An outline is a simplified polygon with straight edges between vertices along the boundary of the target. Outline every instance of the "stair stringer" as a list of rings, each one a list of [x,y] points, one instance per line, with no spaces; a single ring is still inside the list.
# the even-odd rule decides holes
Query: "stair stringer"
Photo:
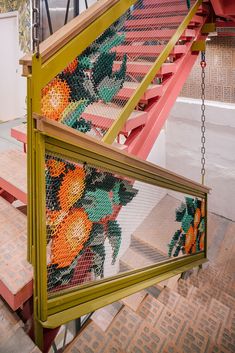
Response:
[[[130,135],[127,139],[125,143],[128,147],[128,152],[146,160],[161,130],[164,125],[173,106],[179,94],[197,59],[199,53],[190,51],[192,43],[187,43],[187,52],[178,62],[176,72],[172,76],[172,77],[166,85],[163,95],[157,100],[153,101],[147,109],[148,114],[147,121],[144,127],[137,133],[134,136]],[[200,32],[201,28],[200,28],[195,39],[205,39],[206,35],[202,36]]]

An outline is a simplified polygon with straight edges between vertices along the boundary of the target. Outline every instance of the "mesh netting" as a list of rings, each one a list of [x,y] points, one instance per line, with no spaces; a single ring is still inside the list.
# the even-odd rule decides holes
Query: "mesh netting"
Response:
[[[74,161],[48,152],[46,156],[46,207],[48,270],[48,289],[50,293],[73,287],[114,275],[128,270],[142,268],[169,259],[169,256],[175,256],[194,253],[204,248],[204,216],[203,205],[200,200],[187,197],[179,193],[170,194],[167,190],[141,182],[132,180],[99,168],[78,161]]]
[[[100,139],[111,125],[119,116],[125,104],[138,87],[150,68],[185,16],[188,11],[187,1],[183,0],[167,1],[163,3],[149,0],[140,0],[131,8],[88,47],[83,53],[76,58],[56,77],[42,90],[42,98],[41,105],[43,115],[51,119],[58,121],[82,132],[90,134]],[[123,135],[128,136],[132,129],[145,124],[147,115],[144,111],[150,100],[161,95],[161,85],[168,79],[170,75],[157,75],[122,130]],[[185,40],[183,39],[177,45],[167,61],[172,62],[178,59],[185,51]]]

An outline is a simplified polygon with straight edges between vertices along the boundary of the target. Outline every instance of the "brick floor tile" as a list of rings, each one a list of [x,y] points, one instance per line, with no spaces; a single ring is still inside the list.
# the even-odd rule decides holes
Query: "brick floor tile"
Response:
[[[218,320],[213,316],[209,314],[204,311],[201,311],[198,316],[195,322],[195,327],[196,327],[203,332],[207,334],[211,338],[215,341],[218,335],[221,325],[222,325],[220,321]]]
[[[212,299],[209,307],[209,311],[208,312],[219,320],[223,322],[227,322],[228,321],[230,309],[228,307],[217,300],[216,299]]]
[[[204,353],[207,345],[209,341],[209,336],[204,333],[203,333],[199,330],[188,325],[187,325],[184,330],[181,336],[178,344],[178,348],[181,353]]]
[[[165,342],[167,343],[163,346],[162,353],[183,353],[179,351],[175,342]]]
[[[223,291],[222,292],[221,290],[220,295],[218,300],[223,304],[229,307],[230,309],[235,310],[235,298],[230,295],[227,293]]]
[[[68,347],[65,351],[67,353],[98,353],[103,352],[104,349],[108,342],[108,338],[104,332],[93,322],[91,321],[87,326]]]
[[[182,298],[177,304],[176,308],[174,310],[175,312],[180,314],[181,315],[185,318],[185,320],[189,321],[193,320],[192,321],[196,320],[197,316],[200,311],[205,309],[201,306],[198,306],[198,305],[186,299]]]
[[[128,353],[155,353],[160,352],[165,342],[165,336],[160,333],[149,324],[145,322],[143,322],[137,331],[135,335],[128,346],[127,350],[125,351]]]
[[[220,346],[214,342],[212,342],[208,347],[205,353],[230,353],[228,349],[227,351],[227,349]]]
[[[235,333],[230,330],[226,327],[223,327],[220,332],[219,336],[217,340],[218,345],[224,348],[226,348],[229,352],[234,353],[235,351]]]
[[[186,324],[185,318],[180,313],[176,313],[170,309],[169,308],[165,308],[162,313],[160,318],[157,323],[155,327],[159,333],[165,335],[168,341],[174,339],[174,341],[178,341],[177,340],[180,336]]]
[[[211,296],[210,295],[205,293],[200,289],[195,287],[192,292],[189,298],[188,298],[190,302],[191,302],[199,306],[204,306],[202,307],[207,308],[210,304],[211,300]]]
[[[174,286],[174,291],[182,296],[186,298],[189,296],[193,289],[193,288],[189,281],[187,281],[183,279],[179,279],[177,282],[175,288]]]
[[[126,349],[136,332],[142,321],[142,318],[130,309],[126,307],[124,307],[118,314],[115,318],[106,332],[111,342],[115,343],[116,345],[124,350]]]
[[[154,326],[160,317],[162,312],[164,308],[164,304],[163,304],[156,299],[154,298],[150,295],[148,295],[144,300],[139,307],[137,311],[137,315],[138,314],[149,323],[153,325]]]
[[[178,301],[179,301],[180,297],[180,295],[172,290],[171,291],[168,287],[164,288],[157,299],[162,303],[173,310],[176,306]]]

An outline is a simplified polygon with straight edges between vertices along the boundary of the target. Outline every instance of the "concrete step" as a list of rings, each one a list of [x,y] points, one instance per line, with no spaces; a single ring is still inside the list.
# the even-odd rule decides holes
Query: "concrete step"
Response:
[[[27,172],[26,165],[27,163],[26,158],[26,154],[18,150],[8,150],[0,153],[0,190],[2,189],[6,191],[11,195],[25,204],[27,203]]]
[[[150,256],[145,255],[144,251],[139,250],[135,248],[130,247],[124,254],[121,258],[120,261],[120,269],[122,272],[126,270],[135,269],[146,267],[163,261],[167,259],[167,258],[156,252],[155,251],[154,257],[152,254],[152,257]]]
[[[0,241],[1,262],[0,271],[0,294],[6,301],[13,310],[17,309],[32,296],[33,290],[33,281],[32,283],[33,274],[31,265],[27,261],[27,219],[25,215],[10,204],[7,201],[0,197],[0,234],[1,232]]]
[[[92,314],[91,319],[103,332],[107,331],[108,328],[116,316],[123,306],[122,302],[116,302],[112,304],[111,304],[100,309],[94,312],[94,314]]]
[[[168,257],[168,245],[170,241],[172,236],[179,227],[179,223],[175,221],[175,210],[182,202],[169,195],[166,195],[152,210],[142,223],[136,230],[133,234],[133,239],[138,240],[162,254]]]

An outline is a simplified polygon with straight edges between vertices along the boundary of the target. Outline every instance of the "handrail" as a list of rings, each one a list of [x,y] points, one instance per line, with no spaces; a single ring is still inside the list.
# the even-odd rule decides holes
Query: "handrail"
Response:
[[[135,166],[138,170],[142,170],[142,174],[149,177],[159,178],[163,181],[164,185],[160,185],[173,190],[180,190],[183,192],[197,194],[198,196],[202,196],[202,194],[209,193],[210,189],[207,187],[156,165],[129,154],[114,147],[93,139],[93,138],[67,126],[47,118],[34,114],[34,118],[37,122],[36,126],[39,131],[59,140],[64,141],[76,147],[79,140],[79,147],[89,152],[101,162],[105,158],[109,157],[112,161],[113,165],[124,164],[126,171],[131,170]]]
[[[121,0],[99,0],[99,1],[90,6],[88,9],[78,16],[73,19],[40,44],[39,49],[41,57],[43,63],[46,61],[60,49],[80,33],[110,8]],[[27,66],[32,66],[32,58],[33,54],[31,53],[26,55],[20,59],[20,64]]]
[[[187,15],[167,44],[165,48],[162,52],[157,58],[152,67],[139,86],[133,94],[125,106],[117,119],[113,123],[103,138],[103,141],[110,144],[114,141],[120,131],[137,105],[150,84],[171,52],[173,48],[180,38],[184,31],[187,27],[196,13],[203,0],[197,0],[196,2]]]

